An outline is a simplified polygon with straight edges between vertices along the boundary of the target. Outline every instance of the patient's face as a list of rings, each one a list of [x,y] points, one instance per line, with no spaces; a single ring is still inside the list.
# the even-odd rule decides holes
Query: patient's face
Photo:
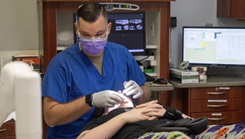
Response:
[[[128,97],[122,93],[121,92],[121,91],[118,92],[124,99],[120,104],[116,105],[113,107],[109,107],[105,108],[105,111],[103,115],[105,115],[111,111],[118,108],[129,108],[130,106],[130,108],[134,107],[132,100]]]

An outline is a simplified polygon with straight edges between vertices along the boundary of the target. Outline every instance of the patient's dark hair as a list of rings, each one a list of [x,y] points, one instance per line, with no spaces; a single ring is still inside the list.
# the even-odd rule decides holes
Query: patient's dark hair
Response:
[[[93,114],[95,118],[101,117],[105,111],[105,109],[103,108],[95,107],[94,114]]]
[[[103,15],[107,22],[107,12],[104,6],[97,2],[91,1],[89,2],[88,2],[84,4],[78,9],[77,13],[78,19],[79,17],[81,18],[87,22],[93,23],[94,22],[98,19],[101,14]]]

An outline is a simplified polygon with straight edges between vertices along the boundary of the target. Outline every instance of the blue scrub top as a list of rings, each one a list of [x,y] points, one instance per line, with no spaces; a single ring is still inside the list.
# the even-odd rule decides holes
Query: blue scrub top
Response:
[[[60,103],[67,103],[86,95],[104,90],[112,90],[116,91],[124,89],[123,84],[126,81],[133,80],[141,86],[145,84],[146,80],[142,72],[134,58],[127,48],[121,45],[111,42],[107,42],[104,53],[103,64],[102,66],[103,70],[103,75],[100,74],[96,68],[89,59],[79,48],[78,43],[57,54],[51,61],[46,70],[42,85],[42,96],[44,97],[48,96]],[[48,128],[47,137],[49,139],[75,139],[80,133],[85,124],[89,122],[92,118],[94,108],[78,119],[68,124]]]

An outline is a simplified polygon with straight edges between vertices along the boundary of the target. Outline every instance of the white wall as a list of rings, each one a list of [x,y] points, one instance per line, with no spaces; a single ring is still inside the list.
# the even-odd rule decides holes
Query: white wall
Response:
[[[38,23],[39,25],[38,18],[38,9],[37,0],[0,0],[0,51],[1,61],[4,61],[3,65],[4,64],[10,60],[12,53],[14,54],[19,53],[18,50],[21,50],[21,53],[28,49],[28,53],[31,51],[37,51],[39,47],[39,42]]]
[[[177,27],[171,29],[170,38],[170,57],[171,67],[177,67],[181,61],[182,51],[181,44],[182,40],[181,36],[182,30],[182,26],[202,26],[206,24],[207,23],[212,23],[214,27],[215,26],[245,26],[245,21],[239,21],[234,19],[218,18],[216,16],[216,1],[218,0],[177,0],[173,2],[171,2],[171,16],[173,17],[177,17]]]
[[[27,49],[29,50],[38,49],[38,16],[37,1],[35,0],[0,0],[0,18],[1,16],[0,25],[0,50],[20,50]]]
[[[14,53],[19,52],[15,50],[31,50],[35,51],[38,50],[39,44],[39,35],[38,28],[39,24],[38,15],[38,9],[37,0],[0,0],[0,52],[8,51],[8,55],[10,55],[12,50]],[[239,21],[234,19],[216,18],[216,0],[177,0],[171,3],[171,16],[177,17],[177,27],[171,29],[170,38],[170,58],[172,65],[172,67],[176,67],[181,61],[181,41],[182,26],[189,25],[205,25],[205,23],[211,23],[215,26],[245,26],[245,21]],[[70,42],[73,38],[66,38],[68,33],[72,37],[72,25],[68,27],[70,32],[61,35],[56,37],[59,41],[64,40],[62,41]],[[65,22],[72,22],[72,14],[69,14],[70,19]],[[63,23],[62,19],[56,19]],[[60,27],[58,24],[58,28]]]

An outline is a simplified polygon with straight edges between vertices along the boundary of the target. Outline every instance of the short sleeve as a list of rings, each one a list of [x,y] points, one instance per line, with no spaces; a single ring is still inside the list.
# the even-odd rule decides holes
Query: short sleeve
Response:
[[[58,102],[61,103],[67,102],[68,101],[67,97],[69,96],[67,94],[68,90],[67,79],[65,77],[66,74],[65,74],[64,70],[53,68],[48,68],[43,79],[42,90],[42,96],[45,97],[47,96],[52,98]]]

